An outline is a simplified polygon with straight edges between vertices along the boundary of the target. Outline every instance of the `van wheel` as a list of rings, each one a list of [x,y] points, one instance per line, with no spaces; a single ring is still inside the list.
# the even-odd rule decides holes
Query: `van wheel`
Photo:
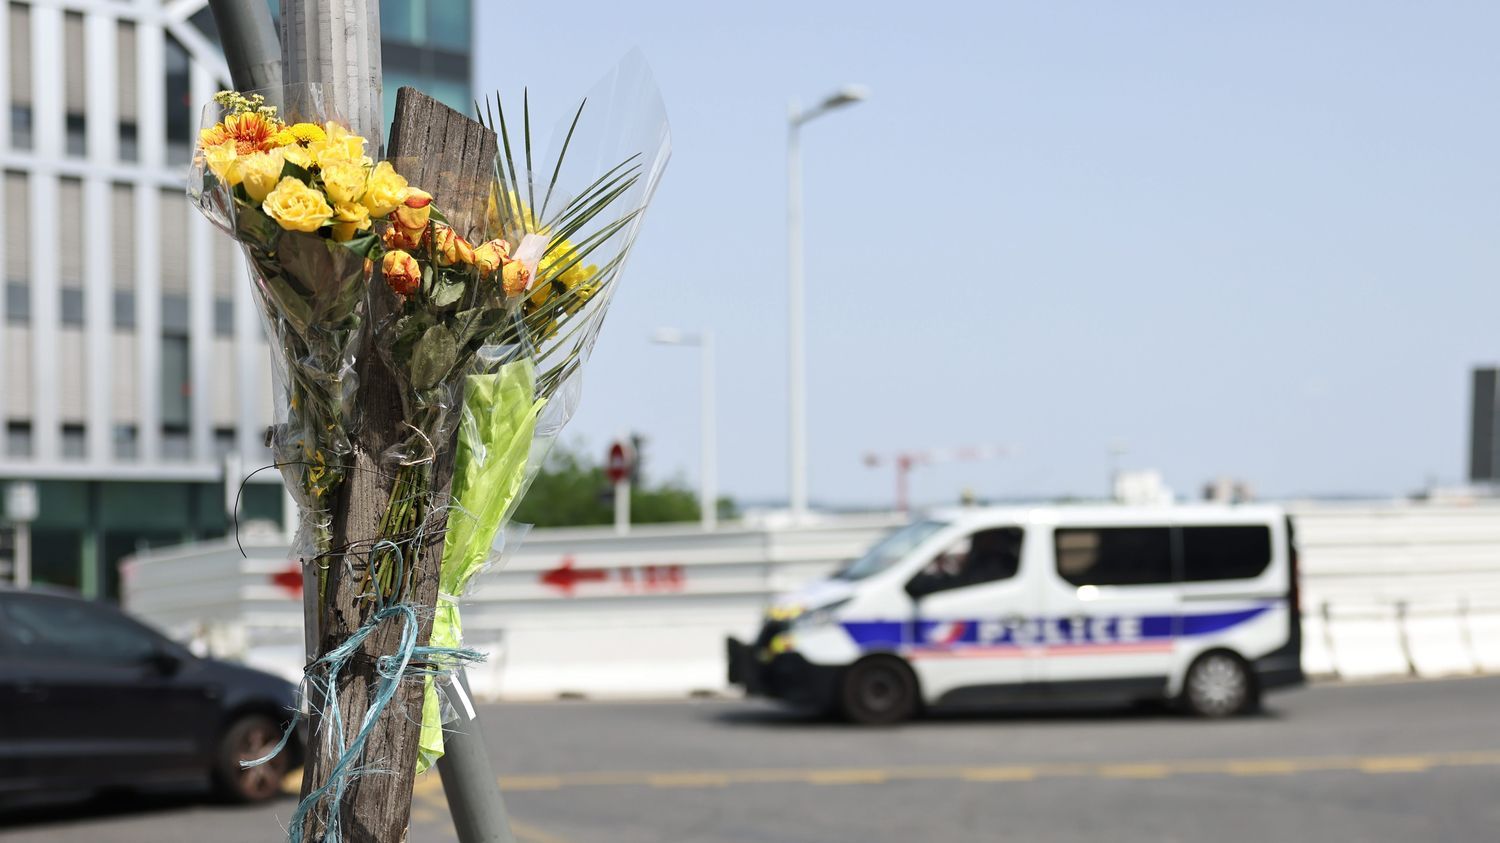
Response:
[[[856,663],[845,672],[841,692],[841,706],[844,716],[852,722],[863,725],[890,725],[907,719],[915,713],[918,701],[918,692],[916,679],[910,668],[902,661],[892,658],[873,658]]]
[[[1181,701],[1188,710],[1199,716],[1211,718],[1222,718],[1242,713],[1254,707],[1257,695],[1254,681],[1244,661],[1230,652],[1218,651],[1202,655],[1191,665],[1185,678]]]
[[[220,796],[232,802],[249,803],[265,801],[281,793],[283,779],[291,766],[288,753],[284,751],[262,765],[243,769],[239,762],[257,759],[268,753],[280,740],[282,732],[275,721],[265,715],[251,714],[234,721],[221,738],[213,772],[214,784]]]

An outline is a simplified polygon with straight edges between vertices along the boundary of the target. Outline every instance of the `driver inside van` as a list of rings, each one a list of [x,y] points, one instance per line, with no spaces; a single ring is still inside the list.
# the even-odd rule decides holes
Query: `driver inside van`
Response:
[[[1021,530],[1017,528],[1001,528],[981,531],[961,539],[933,559],[917,578],[920,583],[918,590],[923,593],[952,589],[1007,579],[1015,575],[1019,568],[1021,540]]]

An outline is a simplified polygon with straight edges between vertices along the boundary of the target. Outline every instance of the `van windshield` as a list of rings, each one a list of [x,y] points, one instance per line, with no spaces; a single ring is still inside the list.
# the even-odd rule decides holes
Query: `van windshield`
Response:
[[[915,522],[892,533],[876,544],[863,556],[847,565],[835,575],[836,579],[855,581],[864,579],[885,570],[901,559],[930,536],[948,525],[944,522],[930,520]]]

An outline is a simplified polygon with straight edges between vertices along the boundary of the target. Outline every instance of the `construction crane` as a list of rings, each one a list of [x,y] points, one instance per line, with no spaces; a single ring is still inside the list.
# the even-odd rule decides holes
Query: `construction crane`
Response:
[[[991,445],[903,452],[888,454],[866,453],[863,463],[872,468],[893,464],[896,472],[896,510],[903,513],[909,510],[908,493],[908,475],[915,466],[962,461],[977,461],[1005,457],[1013,451],[1008,447]]]

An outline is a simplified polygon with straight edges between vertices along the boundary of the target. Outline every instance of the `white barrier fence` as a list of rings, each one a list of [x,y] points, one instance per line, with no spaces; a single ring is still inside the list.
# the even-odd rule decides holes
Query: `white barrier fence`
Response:
[[[728,528],[706,535],[694,525],[644,528],[622,537],[607,529],[534,530],[502,569],[483,574],[462,605],[466,640],[490,658],[469,672],[475,691],[483,696],[658,695],[725,691],[724,636],[752,637],[770,596],[827,573],[900,522],[893,516],[859,516],[795,528]],[[1302,559],[1305,668],[1311,673],[1353,677],[1500,671],[1500,505],[1394,504],[1384,505],[1305,504],[1291,507]],[[243,558],[232,540],[158,551],[137,556],[126,566],[125,599],[130,610],[201,649],[296,678],[303,662],[297,567],[285,560],[285,546],[248,536]]]

